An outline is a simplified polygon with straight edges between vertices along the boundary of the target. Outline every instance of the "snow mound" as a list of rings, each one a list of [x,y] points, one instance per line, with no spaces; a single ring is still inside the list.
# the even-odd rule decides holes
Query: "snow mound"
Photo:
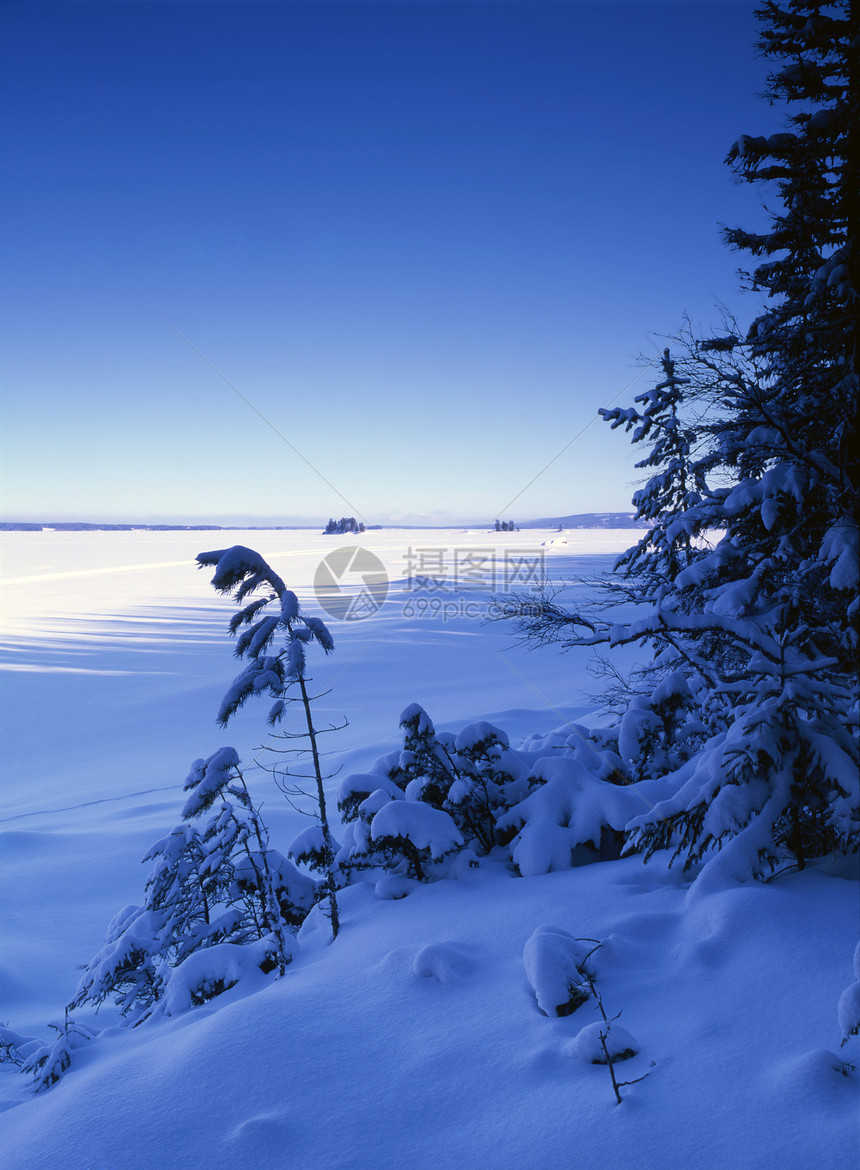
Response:
[[[464,947],[455,943],[438,943],[425,946],[416,954],[411,972],[416,976],[433,978],[442,984],[450,984],[458,982],[472,971],[474,964],[469,951]]]
[[[387,874],[375,884],[374,891],[377,897],[384,900],[398,900],[405,897],[418,886],[418,882],[404,875],[394,873]]]

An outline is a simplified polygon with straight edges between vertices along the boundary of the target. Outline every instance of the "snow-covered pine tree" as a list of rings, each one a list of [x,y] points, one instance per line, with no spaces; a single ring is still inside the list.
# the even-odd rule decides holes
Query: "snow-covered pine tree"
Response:
[[[525,770],[520,760],[511,752],[507,735],[503,730],[485,722],[469,724],[457,735],[437,731],[430,717],[419,704],[410,704],[401,715],[400,725],[404,734],[404,747],[398,763],[399,782],[403,784],[407,799],[417,799],[444,811],[451,816],[462,836],[481,854],[488,854],[497,842],[496,817],[525,795],[529,788],[524,782],[517,784]]]
[[[431,719],[419,704],[413,702],[401,713],[400,726],[403,732],[403,750],[377,760],[370,773],[349,776],[341,783],[338,794],[338,806],[347,825],[347,839],[339,860],[346,871],[374,868],[403,873],[420,881],[429,880],[434,863],[465,843],[447,808],[448,792],[458,773],[448,748],[453,752],[453,736],[438,736]],[[393,804],[404,805],[403,809],[393,810]]]
[[[31,1076],[33,1091],[37,1093],[50,1089],[62,1078],[72,1064],[74,1051],[95,1038],[95,1033],[71,1019],[67,1008],[62,1025],[54,1022],[50,1026],[56,1034],[54,1039],[44,1044],[25,1041],[23,1047],[28,1051],[25,1058],[17,1060],[22,1073]]]
[[[751,254],[758,264],[745,276],[749,286],[764,293],[768,302],[747,333],[746,347],[763,372],[760,384],[742,388],[733,404],[733,425],[724,432],[725,458],[741,478],[762,486],[744,509],[770,553],[793,564],[797,612],[815,628],[819,646],[856,677],[858,640],[858,459],[857,413],[860,370],[860,53],[860,14],[855,0],[832,3],[794,0],[787,4],[767,3],[757,12],[763,26],[758,48],[775,63],[764,96],[788,107],[788,129],[765,138],[743,135],[729,152],[728,162],[742,179],[777,189],[781,203],[767,231],[726,230],[728,244]]]
[[[672,840],[694,861],[725,840],[733,842],[720,866],[739,876],[775,863],[782,846],[802,868],[807,858],[837,849],[857,849],[860,836],[857,777],[858,487],[857,408],[858,404],[860,137],[860,25],[854,3],[831,4],[794,0],[789,4],[766,3],[757,12],[763,27],[758,48],[777,64],[765,90],[772,103],[786,102],[790,129],[764,138],[740,137],[727,161],[745,180],[775,185],[781,202],[766,232],[726,231],[727,242],[761,260],[746,279],[768,302],[741,343],[733,336],[698,344],[690,362],[700,381],[716,388],[728,413],[715,435],[719,468],[735,482],[704,500],[701,527],[725,532],[713,553],[674,578],[679,597],[693,599],[700,644],[706,645],[719,678],[706,703],[712,712],[722,702],[726,734],[696,760],[675,798],[640,820],[631,841],[648,851]]]
[[[214,566],[212,585],[220,593],[230,594],[242,608],[230,619],[229,632],[237,637],[235,656],[246,659],[246,666],[227,691],[218,713],[218,722],[225,727],[233,714],[253,695],[268,693],[275,701],[269,712],[268,723],[273,727],[282,719],[287,703],[292,701],[291,687],[298,691],[297,700],[302,706],[315,784],[316,811],[323,843],[322,858],[324,870],[323,895],[327,900],[333,938],[337,936],[339,925],[337,894],[338,881],[335,863],[336,846],[329,822],[318,739],[320,733],[313,720],[312,701],[306,673],[306,648],[315,641],[327,654],[334,649],[333,637],[322,620],[303,614],[297,597],[258,552],[242,546],[201,553],[196,558],[199,567]],[[272,648],[276,637],[284,639],[280,650]],[[267,591],[246,604],[247,599],[260,589]]]
[[[704,460],[695,458],[695,448],[699,440],[696,428],[684,418],[681,408],[690,379],[679,376],[668,348],[663,351],[661,362],[664,378],[655,386],[635,398],[631,408],[600,409],[599,414],[615,428],[623,426],[626,432],[633,431],[633,444],[650,443],[647,453],[635,466],[652,472],[645,486],[634,494],[635,522],[648,522],[649,529],[639,542],[619,558],[614,570],[633,583],[636,597],[659,597],[666,584],[701,553],[693,540],[697,525],[695,519],[686,519],[687,511],[699,504],[706,489]]]
[[[658,534],[622,559],[622,569],[639,577],[632,597],[644,605],[639,621],[616,624],[605,617],[570,613],[551,602],[519,620],[520,631],[541,642],[556,636],[565,645],[651,644],[653,667],[679,680],[676,709],[683,717],[671,736],[683,753],[653,752],[655,736],[665,735],[647,691],[629,703],[617,731],[649,769],[668,768],[676,793],[628,826],[628,846],[648,854],[665,846],[711,873],[739,878],[768,873],[787,854],[802,868],[808,858],[835,850],[856,851],[860,840],[857,764],[857,550],[858,232],[860,89],[858,20],[852,6],[795,1],[761,7],[763,53],[782,62],[769,79],[767,95],[791,104],[790,131],[756,139],[743,136],[727,159],[748,180],[774,183],[783,204],[767,233],[726,232],[728,243],[766,258],[749,277],[749,284],[767,294],[767,304],[748,332],[701,341],[690,336],[678,368],[699,416],[697,461],[707,475],[660,499],[674,454],[670,446],[654,452],[661,469],[638,496]],[[654,561],[666,534],[681,538],[687,564]],[[605,412],[614,426],[626,420],[622,411]],[[712,548],[696,553],[698,540],[716,542]],[[662,390],[681,384],[672,371]]]

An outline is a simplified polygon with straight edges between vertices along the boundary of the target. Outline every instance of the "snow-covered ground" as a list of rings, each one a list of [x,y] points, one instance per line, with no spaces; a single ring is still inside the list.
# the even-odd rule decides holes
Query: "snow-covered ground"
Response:
[[[630,859],[524,879],[496,862],[389,902],[362,885],[343,893],[343,931],[334,945],[306,926],[298,956],[282,980],[262,979],[255,995],[246,984],[183,1016],[136,1029],[111,1028],[80,1052],[58,1086],[34,1098],[9,1064],[0,1064],[0,1141],[5,1167],[102,1170],[266,1164],[300,1170],[450,1165],[493,1168],[634,1167],[855,1166],[860,1080],[842,1062],[860,1062],[857,1038],[840,1050],[835,1004],[849,982],[857,929],[857,882],[820,869],[764,885],[726,889],[685,905],[686,878],[661,863]],[[587,716],[593,705],[585,657],[515,647],[500,626],[480,620],[516,563],[527,589],[543,568],[554,579],[604,570],[638,534],[616,530],[558,533],[391,530],[344,538],[304,532],[1,533],[3,641],[3,772],[0,820],[0,1020],[21,1033],[47,1036],[116,910],[142,896],[144,851],[178,822],[188,764],[229,742],[250,763],[267,739],[263,705],[249,704],[223,733],[213,721],[221,696],[238,669],[225,630],[233,605],[217,597],[192,563],[197,552],[242,543],[260,550],[311,612],[326,615],[337,645],[333,655],[311,659],[321,721],[350,725],[326,738],[330,771],[359,772],[399,743],[397,720],[405,705],[419,701],[441,728],[455,730],[480,717],[504,727],[513,743]],[[542,1015],[526,975],[522,949],[541,925],[603,942],[592,963],[606,1007],[636,1039],[640,1052],[617,1068],[621,1080],[637,1080],[616,1108],[608,1070],[583,1061],[574,1038],[597,1018],[591,1000],[563,1019]],[[358,545],[380,559],[389,585],[383,605],[372,561],[333,563],[332,575],[353,595],[372,577],[367,617],[346,621],[322,613],[313,592],[321,560],[334,550]],[[306,822],[288,806],[264,771],[248,772],[276,846],[283,849]],[[112,1015],[77,1017],[104,1028]]]

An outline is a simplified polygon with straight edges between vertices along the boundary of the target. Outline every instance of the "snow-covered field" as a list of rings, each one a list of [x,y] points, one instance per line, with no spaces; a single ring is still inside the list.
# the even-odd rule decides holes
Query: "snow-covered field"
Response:
[[[77,1016],[108,1031],[84,1049],[58,1086],[34,1099],[10,1064],[0,1065],[0,1146],[4,1167],[83,1170],[269,1165],[301,1170],[449,1165],[492,1168],[643,1167],[855,1166],[860,1082],[842,1063],[860,1060],[857,1038],[840,1050],[835,1003],[849,981],[857,928],[857,881],[820,868],[767,885],[726,889],[685,905],[686,878],[660,861],[629,859],[525,879],[495,863],[387,902],[362,885],[343,893],[343,931],[333,947],[310,928],[288,973],[250,996],[247,983],[187,1015],[134,1029],[110,1028],[110,1011]],[[382,561],[390,585],[384,603],[359,621],[328,617],[336,652],[311,662],[321,722],[350,724],[326,739],[330,770],[360,771],[398,744],[398,715],[409,702],[421,702],[439,727],[455,730],[480,717],[504,727],[513,743],[588,716],[595,683],[583,657],[515,647],[501,626],[482,623],[493,591],[505,589],[512,553],[526,589],[543,569],[554,579],[605,570],[637,534],[623,531],[555,533],[391,530],[337,538],[310,532],[2,533],[3,771],[0,832],[0,1021],[27,1035],[47,1036],[116,910],[142,896],[144,851],[178,821],[188,764],[229,742],[249,764],[267,738],[263,708],[250,703],[223,732],[213,722],[220,698],[238,668],[224,629],[234,606],[215,595],[192,561],[198,552],[240,543],[259,549],[315,614],[314,582],[323,556],[357,544]],[[537,927],[548,925],[604,943],[593,961],[607,1007],[637,1039],[641,1051],[617,1070],[634,1084],[616,1108],[607,1070],[579,1058],[574,1037],[596,1018],[590,1002],[563,1019],[543,1016],[526,979],[522,949]],[[262,771],[249,769],[275,845],[283,849],[304,824]],[[360,572],[334,564],[334,577],[359,592]],[[415,576],[429,577],[431,587],[415,591]]]

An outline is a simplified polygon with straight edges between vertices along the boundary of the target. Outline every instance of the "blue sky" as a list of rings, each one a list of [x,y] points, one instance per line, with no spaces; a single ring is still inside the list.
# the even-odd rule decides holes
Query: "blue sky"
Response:
[[[687,314],[714,322],[717,299],[749,318],[756,304],[738,291],[738,258],[719,241],[719,222],[751,224],[760,217],[758,193],[737,185],[721,159],[738,134],[779,128],[779,114],[754,96],[765,84],[750,3],[681,3],[171,3],[7,3],[0,12],[4,160],[2,318],[3,518],[309,523],[351,513],[371,522],[466,522],[628,508],[636,473],[627,440],[595,419],[598,406],[628,402],[653,376],[638,375],[638,354],[654,355]]]

